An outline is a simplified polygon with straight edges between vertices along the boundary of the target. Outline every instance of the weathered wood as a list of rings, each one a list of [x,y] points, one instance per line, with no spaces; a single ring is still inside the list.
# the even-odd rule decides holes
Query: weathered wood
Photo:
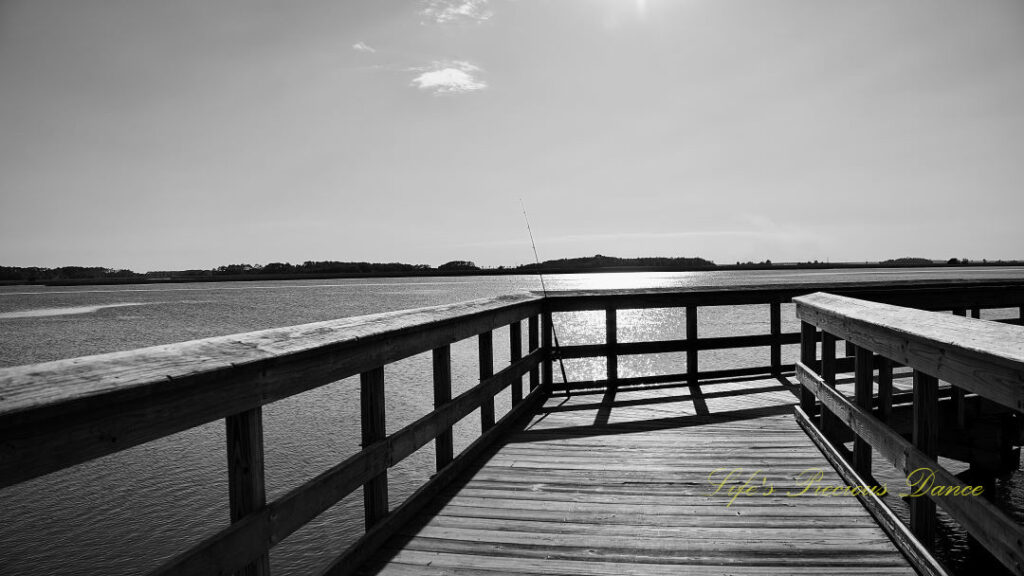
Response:
[[[479,374],[481,382],[484,382],[493,375],[493,333],[489,331],[479,334],[478,340]],[[495,420],[495,409],[494,396],[483,399],[480,407],[481,427],[482,433],[494,426]]]
[[[0,369],[0,469],[0,488],[257,407],[498,327],[539,312],[541,297],[516,295],[399,312],[363,316],[67,360]]]
[[[859,436],[866,439],[871,446],[905,475],[922,468],[930,470],[934,473],[933,485],[964,489],[965,485],[955,476],[867,411],[853,404],[841,394],[830,388],[810,369],[798,363],[796,367],[796,377],[803,387],[809,388],[822,403],[828,407]],[[1008,517],[984,498],[944,495],[933,495],[933,499],[1014,574],[1024,574],[1024,528]]]
[[[386,438],[384,368],[380,367],[363,373],[360,378],[361,392],[360,397],[362,446],[365,448]],[[388,514],[388,488],[387,471],[385,470],[363,485],[365,525],[367,530]]]
[[[685,339],[673,340],[657,340],[638,342],[618,343],[614,350],[617,356],[699,351],[772,346],[774,339],[769,333],[761,335],[753,335],[709,337],[689,341]],[[614,351],[606,344],[579,345],[563,346],[560,350],[562,358],[579,358],[607,356]],[[781,344],[798,344],[800,340],[800,333],[787,333],[780,336]]]
[[[855,351],[855,402],[862,409],[871,410],[873,393],[873,378],[872,355],[870,350],[858,347]],[[853,467],[859,476],[871,479],[872,455],[871,446],[862,438],[855,436],[853,454]],[[802,388],[809,393],[810,389]]]
[[[606,357],[606,370],[607,380],[613,382],[618,379],[618,359],[616,350],[617,342],[617,310],[609,307],[606,311],[606,345],[609,350]]]
[[[781,328],[781,302],[772,302],[769,304],[770,316],[770,335],[771,339],[770,350],[770,364],[772,367],[772,372],[777,375],[781,373],[781,351],[782,347]]]
[[[539,332],[540,317],[537,315],[531,315],[528,320],[528,348],[530,353],[538,349],[540,345]],[[540,372],[539,368],[535,368],[529,371],[529,388],[532,390],[540,385]]]
[[[698,352],[695,344],[698,342],[698,314],[696,305],[688,305],[685,310],[686,326],[686,342],[694,344],[686,349],[687,382],[692,386],[698,385]]]
[[[836,339],[834,335],[827,333],[822,333],[822,347],[821,374],[825,384],[835,389],[837,372],[836,353]],[[820,423],[822,431],[826,437],[834,440],[842,434],[841,423],[828,408],[822,405]]]
[[[450,345],[445,345],[433,350],[432,356],[433,370],[433,394],[435,411],[451,401],[452,388],[451,365],[451,356]],[[436,470],[440,470],[453,460],[453,432],[450,426],[439,432],[435,440],[435,462]]]
[[[514,363],[522,357],[522,326],[520,320],[509,324],[510,354],[510,363]],[[511,389],[511,405],[514,406],[522,400],[523,395],[522,384],[523,384],[521,376],[517,381],[513,382]]]
[[[931,576],[949,576],[949,572],[914,536],[894,512],[876,495],[870,490],[870,486],[850,465],[823,434],[814,427],[810,419],[797,405],[794,409],[798,423],[843,478],[847,485],[861,487],[861,491],[857,493],[857,497],[865,506],[877,522],[886,532],[915,568],[919,574]]]
[[[546,397],[546,388],[534,388],[526,397],[522,403],[514,407],[493,426],[478,438],[456,459],[434,476],[393,512],[391,516],[366,533],[323,571],[325,575],[340,576],[351,574],[404,525],[439,495],[444,488],[461,474],[476,464],[479,459],[501,435],[507,432],[510,427],[525,415],[534,410]],[[538,350],[527,357],[540,358],[542,352]]]
[[[405,458],[476,409],[484,398],[500,392],[514,380],[538,365],[544,353],[538,349],[516,363],[497,373],[488,380],[461,394],[450,402],[397,432],[387,439],[373,444],[226,529],[205,539],[202,543],[168,561],[153,573],[163,575],[229,573],[238,570],[365,483],[378,476],[391,465]],[[382,523],[390,520],[390,514]]]
[[[801,322],[801,329],[800,361],[806,365],[813,365],[816,361],[816,330],[815,326],[807,322]],[[813,414],[815,406],[815,399],[813,394],[809,390],[802,388],[800,392],[800,405],[804,412],[808,414]]]
[[[1024,327],[957,317],[953,315],[902,308],[820,293],[796,299],[798,317],[819,327],[902,364],[935,376],[1015,410],[1024,410]]]
[[[934,461],[937,453],[938,419],[938,379],[916,370],[914,374],[913,434],[914,446],[923,454]],[[920,541],[930,548],[934,546],[936,517],[935,502],[926,497],[910,498],[910,523],[911,529]]]
[[[266,503],[264,466],[262,408],[255,408],[225,418],[229,477],[229,503],[230,519],[232,523],[239,522],[246,516],[264,507]],[[269,574],[269,556],[265,553],[236,573],[241,576],[265,576]]]

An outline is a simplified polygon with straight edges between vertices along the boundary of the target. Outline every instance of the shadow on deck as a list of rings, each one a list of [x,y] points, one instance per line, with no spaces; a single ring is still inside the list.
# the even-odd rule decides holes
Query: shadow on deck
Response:
[[[521,421],[466,473],[393,538],[364,566],[362,574],[602,574],[914,574],[911,566],[855,497],[800,494],[809,470],[822,472],[818,485],[842,486],[844,482],[793,419],[796,383],[784,377],[719,381],[693,386],[675,384],[553,394],[536,413]],[[752,492],[734,497],[736,489],[749,482]]]

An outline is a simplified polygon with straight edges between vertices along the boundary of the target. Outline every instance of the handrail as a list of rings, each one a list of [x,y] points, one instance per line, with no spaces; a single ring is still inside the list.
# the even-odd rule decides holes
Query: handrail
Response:
[[[837,420],[854,433],[853,468],[862,479],[871,477],[871,452],[873,448],[908,477],[917,470],[928,469],[934,474],[934,485],[950,487],[961,494],[968,486],[937,462],[939,418],[938,383],[940,378],[953,385],[952,401],[963,403],[962,389],[1018,411],[1024,406],[1024,327],[894,306],[823,293],[794,298],[797,316],[802,322],[802,356],[795,373],[802,386],[801,409],[797,416],[813,414],[815,400],[821,402],[821,426],[827,438],[833,434]],[[1001,562],[1015,574],[1024,574],[1024,529],[986,500],[929,491],[911,500],[911,530],[928,549],[934,547],[935,507],[936,501]],[[902,364],[914,370],[913,419],[913,444],[885,422],[892,410],[892,361]],[[855,397],[852,402],[835,388],[835,340],[842,339],[855,346]],[[874,369],[878,367],[880,410],[872,413],[874,401]],[[821,363],[817,361],[814,341],[824,340]],[[883,362],[872,361],[875,354],[882,356]],[[841,442],[829,439],[837,447]]]

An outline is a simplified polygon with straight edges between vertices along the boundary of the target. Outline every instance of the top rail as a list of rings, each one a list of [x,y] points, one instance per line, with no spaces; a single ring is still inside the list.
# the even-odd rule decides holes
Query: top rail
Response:
[[[541,313],[542,298],[526,294],[484,299],[420,309],[355,317],[18,367],[0,369],[0,488],[248,410]]]
[[[944,380],[1015,410],[1024,410],[1024,328],[993,322],[982,322],[960,316],[930,312],[865,301],[832,294],[817,293],[795,299],[798,317],[835,336],[905,365]]]

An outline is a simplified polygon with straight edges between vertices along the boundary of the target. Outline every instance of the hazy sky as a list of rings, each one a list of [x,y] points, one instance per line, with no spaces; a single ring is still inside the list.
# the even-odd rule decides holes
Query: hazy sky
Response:
[[[359,260],[438,264],[458,258],[492,266],[533,260],[519,199],[527,205],[542,259],[593,254],[702,256],[725,263],[741,260],[873,260],[904,256],[1024,259],[1024,1],[1007,1],[533,0],[410,1],[0,0],[0,265],[99,265],[143,270],[201,268],[236,262]]]

